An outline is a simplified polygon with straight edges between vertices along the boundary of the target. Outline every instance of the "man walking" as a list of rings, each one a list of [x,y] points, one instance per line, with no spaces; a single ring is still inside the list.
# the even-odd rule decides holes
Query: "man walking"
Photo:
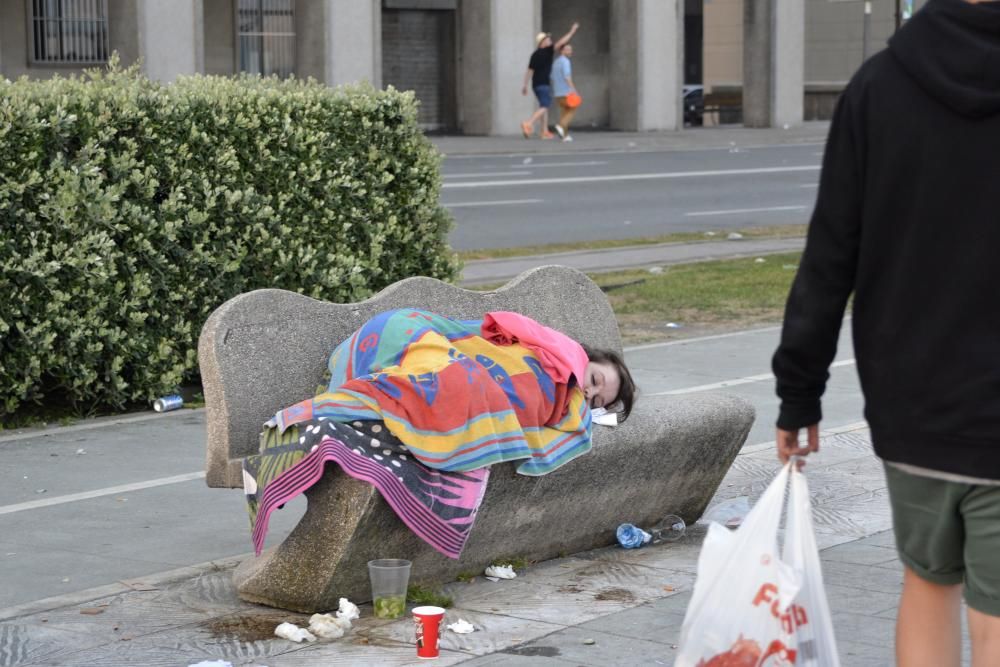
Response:
[[[569,142],[573,140],[569,132],[569,126],[576,112],[578,103],[574,104],[569,101],[570,95],[576,93],[576,88],[572,79],[571,57],[573,52],[572,44],[566,43],[561,48],[559,57],[554,62],[552,68],[552,91],[560,110],[559,120],[555,127],[556,131],[561,138],[563,142]]]
[[[552,102],[552,94],[550,84],[550,76],[553,63],[554,53],[559,51],[575,34],[579,27],[578,23],[574,22],[569,31],[553,44],[550,33],[541,32],[536,37],[536,49],[530,57],[522,88],[522,95],[527,95],[529,82],[540,106],[528,120],[521,122],[522,132],[525,138],[530,138],[534,131],[534,123],[541,119],[541,130],[540,135],[542,139],[551,139],[554,135],[549,131],[548,118],[548,109]]]
[[[875,451],[884,461],[897,546],[905,571],[896,632],[896,658],[900,666],[958,666],[961,652],[961,597],[966,600],[974,666],[1000,665],[1000,290],[1000,218],[997,191],[1000,175],[1000,0],[932,0],[889,41],[889,48],[862,64],[839,100],[829,134],[817,199],[802,260],[788,299],[781,342],[773,361],[781,405],[776,445],[780,460],[817,451],[821,402],[846,304],[853,291],[853,339]],[[799,430],[807,430],[807,446],[799,447]]]

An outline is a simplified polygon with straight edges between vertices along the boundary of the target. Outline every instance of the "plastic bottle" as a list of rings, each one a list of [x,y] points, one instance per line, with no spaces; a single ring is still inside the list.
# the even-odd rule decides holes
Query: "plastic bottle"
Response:
[[[623,523],[618,528],[616,534],[619,543],[623,548],[630,549],[638,548],[651,543],[671,542],[681,538],[685,533],[686,525],[682,518],[673,514],[667,515],[647,531],[629,523]]]

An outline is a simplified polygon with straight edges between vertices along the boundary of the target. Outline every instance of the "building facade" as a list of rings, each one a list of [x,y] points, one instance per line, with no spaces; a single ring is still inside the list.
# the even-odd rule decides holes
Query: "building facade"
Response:
[[[533,98],[520,93],[535,34],[543,29],[558,38],[576,21],[582,26],[574,38],[573,77],[585,101],[575,119],[576,126],[630,130],[680,129],[683,125],[682,90],[684,84],[704,85],[706,103],[714,99],[715,121],[779,126],[829,116],[836,98],[865,56],[882,48],[900,20],[927,0],[507,0],[0,0],[0,74],[12,79],[24,75],[41,78],[100,65],[115,51],[125,65],[138,61],[148,76],[168,82],[180,75],[199,73],[226,75],[242,72],[316,79],[331,85],[362,81],[414,91],[420,102],[420,123],[429,130],[475,134],[518,134],[520,121],[532,112]],[[737,110],[726,118],[725,108]]]
[[[514,134],[533,108],[533,97],[520,94],[522,81],[535,36],[544,26],[554,32],[567,29],[575,19],[581,22],[577,60],[577,81],[586,101],[580,116],[582,123],[628,130],[676,129],[682,125],[680,97],[683,39],[662,39],[663,35],[683,35],[681,0],[291,0],[1,0],[0,5],[0,74],[8,78],[65,75],[103,64],[116,51],[125,65],[139,61],[147,76],[168,82],[180,75],[199,73],[225,75],[243,72],[316,79],[332,85],[362,81],[414,91],[421,102],[420,121],[426,128],[473,134]]]

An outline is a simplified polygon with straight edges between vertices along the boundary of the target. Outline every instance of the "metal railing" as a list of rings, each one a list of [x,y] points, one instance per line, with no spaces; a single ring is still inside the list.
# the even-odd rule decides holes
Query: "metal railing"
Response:
[[[110,56],[109,42],[107,0],[31,0],[31,26],[32,38],[31,59],[33,63],[58,64],[97,64],[106,62]]]
[[[283,77],[293,74],[295,66],[296,34],[295,29],[294,0],[238,0],[237,11],[238,64],[239,71],[267,76],[274,74]]]

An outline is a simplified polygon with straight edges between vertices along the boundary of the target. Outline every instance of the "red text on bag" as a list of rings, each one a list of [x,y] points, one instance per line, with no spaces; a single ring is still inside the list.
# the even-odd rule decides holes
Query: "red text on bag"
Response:
[[[770,583],[764,583],[758,591],[753,601],[753,606],[759,606],[763,604],[769,604],[772,615],[780,620],[783,630],[790,635],[798,627],[807,624],[808,620],[805,609],[793,603],[784,614],[780,613],[778,609],[778,587]]]

